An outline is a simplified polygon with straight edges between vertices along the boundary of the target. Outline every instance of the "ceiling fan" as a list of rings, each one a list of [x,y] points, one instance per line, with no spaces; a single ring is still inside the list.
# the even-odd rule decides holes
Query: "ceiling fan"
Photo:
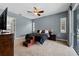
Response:
[[[39,10],[38,8],[34,7],[32,8],[35,10],[31,11],[27,11],[28,13],[32,13],[38,16],[41,16],[41,13],[44,13],[44,10]]]

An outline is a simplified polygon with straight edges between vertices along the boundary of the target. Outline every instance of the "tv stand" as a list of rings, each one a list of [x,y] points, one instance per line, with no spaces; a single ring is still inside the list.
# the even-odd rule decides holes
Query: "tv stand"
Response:
[[[0,35],[0,56],[13,56],[14,54],[14,34],[12,33],[3,33],[1,34]]]

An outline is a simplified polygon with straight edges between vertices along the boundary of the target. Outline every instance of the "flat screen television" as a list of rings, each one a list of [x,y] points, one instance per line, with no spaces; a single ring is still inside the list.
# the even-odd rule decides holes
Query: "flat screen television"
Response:
[[[7,7],[2,13],[0,16],[0,30],[6,30],[7,28]]]

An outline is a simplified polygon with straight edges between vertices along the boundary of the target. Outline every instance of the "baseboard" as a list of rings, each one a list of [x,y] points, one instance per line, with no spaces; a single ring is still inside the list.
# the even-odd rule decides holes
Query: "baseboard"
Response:
[[[20,36],[15,38],[16,39],[22,39],[20,38],[24,39],[26,37],[24,36]]]
[[[67,41],[69,40],[65,39],[56,38],[56,40]]]
[[[25,34],[23,35],[15,36],[15,39],[24,38],[25,38]]]

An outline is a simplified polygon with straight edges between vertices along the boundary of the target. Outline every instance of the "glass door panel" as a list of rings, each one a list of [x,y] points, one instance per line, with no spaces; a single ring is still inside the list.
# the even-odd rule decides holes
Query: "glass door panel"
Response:
[[[74,12],[74,47],[75,51],[79,54],[79,5],[76,10]]]

